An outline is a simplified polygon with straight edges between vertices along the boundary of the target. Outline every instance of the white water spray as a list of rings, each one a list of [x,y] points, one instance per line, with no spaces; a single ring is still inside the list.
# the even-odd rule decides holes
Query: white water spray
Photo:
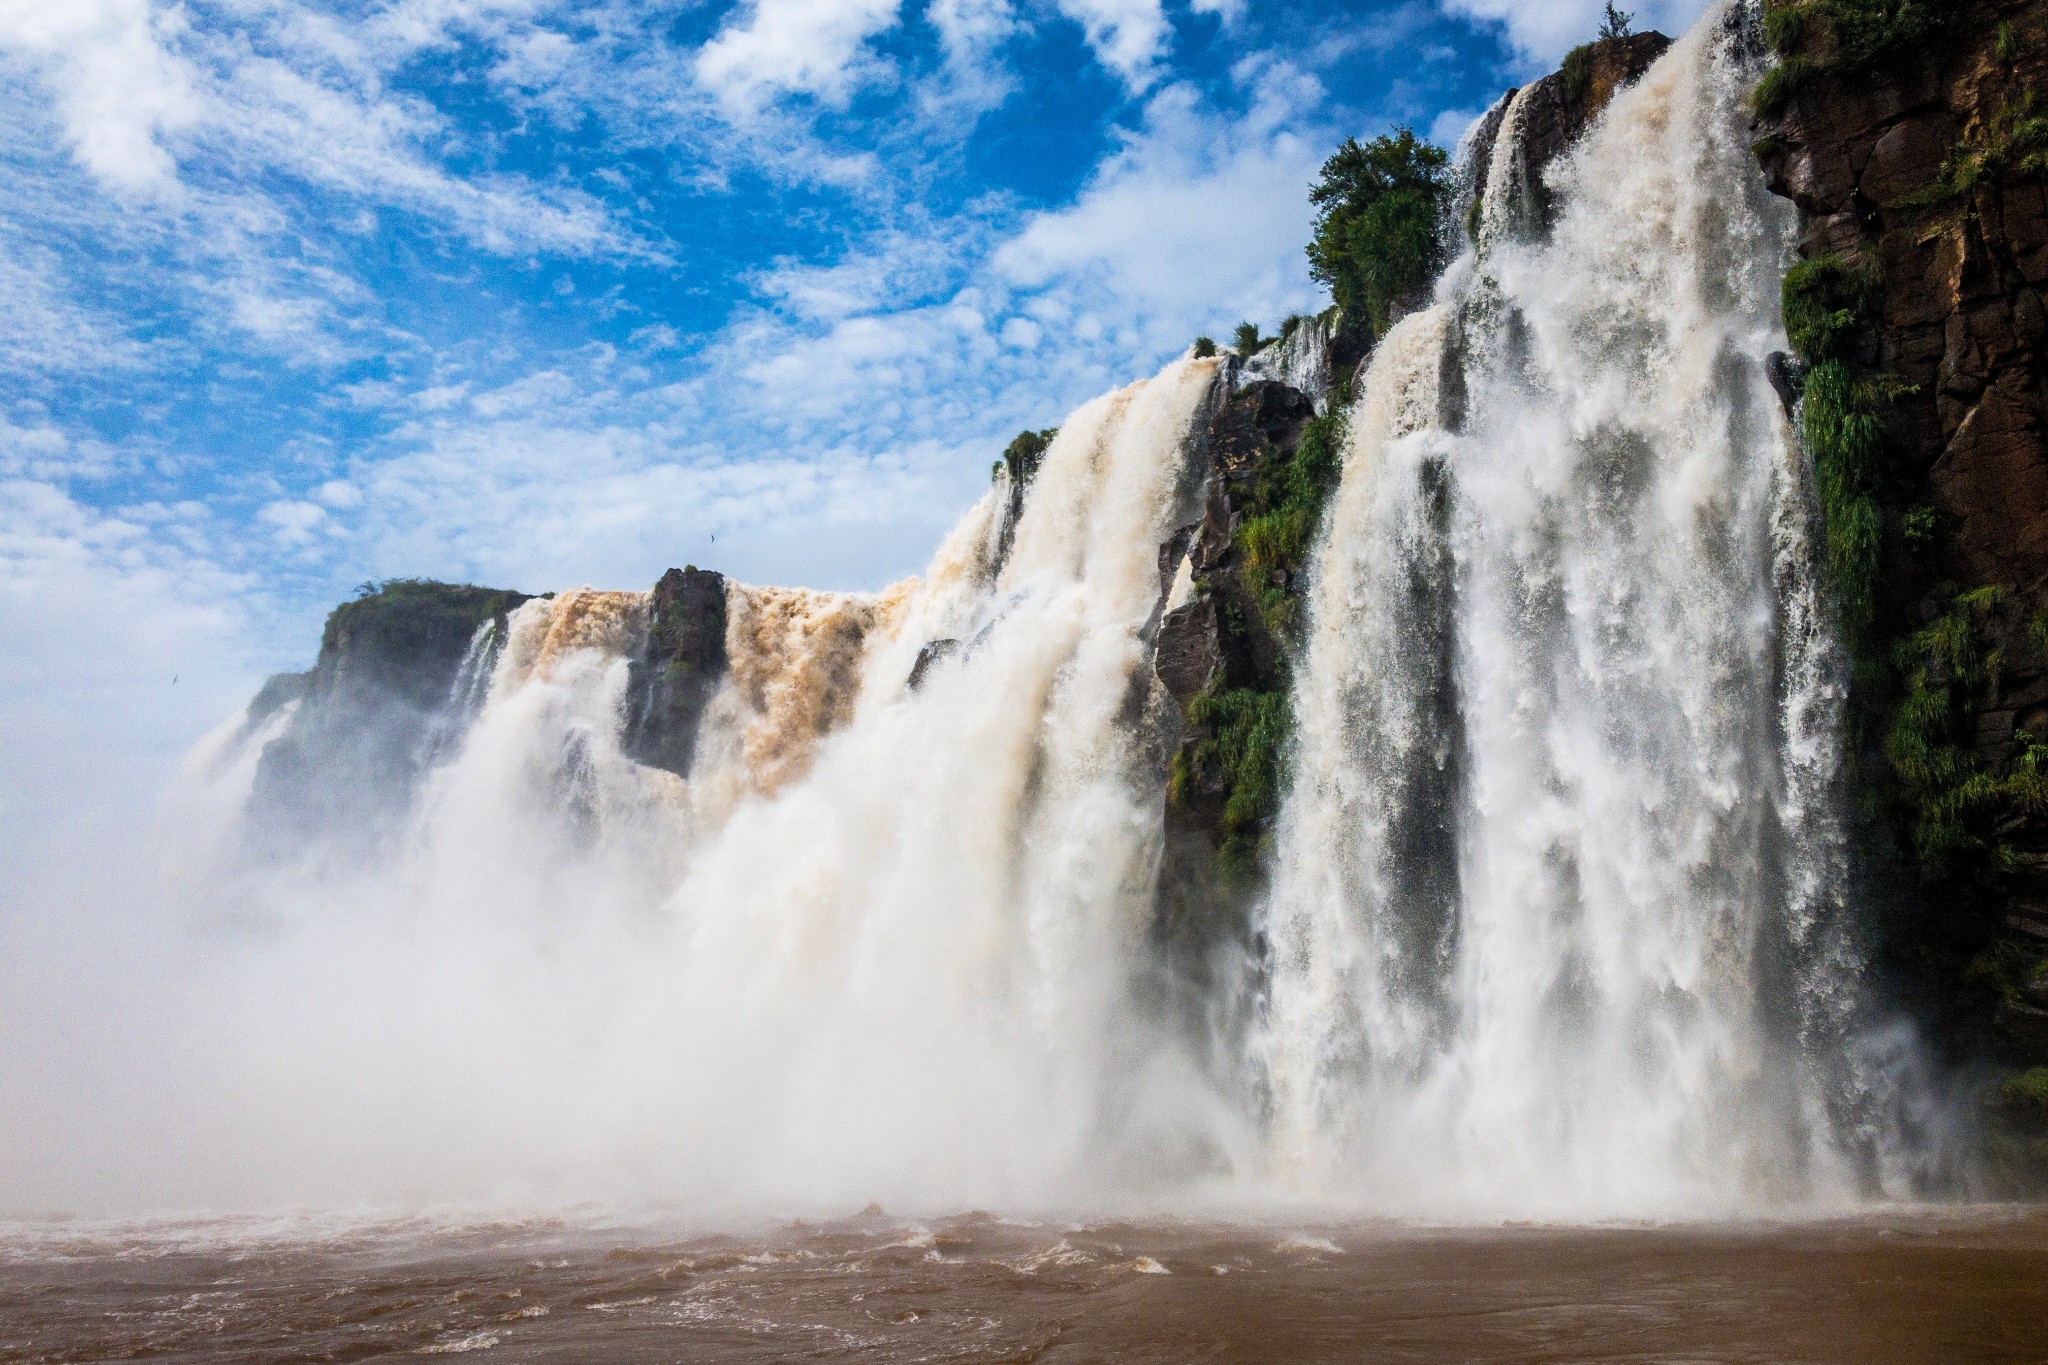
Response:
[[[1852,1187],[1825,1060],[1855,1005],[1857,960],[1842,925],[1842,849],[1832,820],[1842,694],[1813,585],[1797,461],[1762,361],[1781,341],[1776,302],[1791,215],[1766,194],[1744,149],[1744,78],[1724,6],[1614,102],[1578,150],[1550,173],[1565,206],[1550,243],[1517,241],[1524,169],[1513,145],[1521,100],[1508,106],[1482,198],[1480,266],[1453,272],[1450,299],[1397,329],[1374,362],[1329,528],[1299,709],[1301,743],[1268,923],[1274,958],[1265,1038],[1280,1171],[1300,1188],[1389,1209],[1577,1215],[1699,1212],[1845,1197]],[[1434,425],[1445,340],[1460,342],[1465,409],[1454,433]]]

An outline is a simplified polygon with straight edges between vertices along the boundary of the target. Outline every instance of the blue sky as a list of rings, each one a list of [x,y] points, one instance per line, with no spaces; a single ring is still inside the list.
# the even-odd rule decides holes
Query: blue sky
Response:
[[[1483,107],[1594,31],[1601,0],[718,0],[338,0],[0,0],[0,637],[1,822],[43,821],[84,785],[161,766],[271,669],[310,663],[324,610],[363,579],[419,574],[523,588],[646,587],[666,566],[690,561],[753,580],[871,588],[915,569],[981,486],[1006,436],[1154,368],[1198,334],[1323,306],[1303,260],[1313,171],[1339,140],[1405,123],[1449,140]],[[1639,0],[1638,24],[1678,31],[1701,0]]]

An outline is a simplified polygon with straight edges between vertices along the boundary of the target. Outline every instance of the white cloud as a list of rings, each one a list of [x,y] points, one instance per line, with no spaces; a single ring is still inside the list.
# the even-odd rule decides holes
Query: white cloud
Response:
[[[276,539],[282,545],[296,547],[308,545],[329,518],[326,509],[315,503],[299,500],[290,500],[267,504],[258,512],[258,520],[271,528]]]
[[[1134,90],[1143,90],[1154,82],[1158,64],[1170,45],[1172,30],[1160,0],[1059,0],[1059,10],[1080,24],[1097,59],[1119,75]]]
[[[1528,59],[1545,65],[1557,63],[1573,48],[1595,37],[1604,17],[1606,0],[1444,0],[1445,10],[1502,26],[1511,45]],[[1675,37],[1691,25],[1704,10],[1709,0],[1633,0],[1620,8],[1633,13],[1635,30],[1644,31],[1655,28]]]
[[[188,127],[201,116],[192,69],[164,47],[160,37],[177,27],[177,13],[159,14],[147,0],[0,0],[0,49],[25,56],[53,90],[66,139],[83,165],[104,182],[124,192],[163,191],[175,182],[176,163],[159,136]]]
[[[15,374],[84,373],[131,369],[145,362],[146,348],[126,335],[119,322],[75,299],[63,278],[60,258],[47,248],[23,242],[0,221],[0,367]]]
[[[1312,222],[1307,194],[1329,137],[1297,127],[1298,114],[1315,106],[1322,92],[1313,80],[1280,64],[1243,73],[1262,93],[1248,117],[1232,122],[1207,110],[1189,86],[1169,86],[1149,102],[1142,131],[1102,167],[1072,207],[1037,215],[994,255],[995,270],[1015,288],[1062,293],[1078,312],[1143,330],[1154,348],[1180,332],[1238,317],[1275,320],[1285,312],[1311,309],[1317,301],[1301,253]]]
[[[927,19],[939,33],[942,45],[950,59],[956,62],[979,61],[995,46],[1016,31],[1017,23],[1013,7],[1008,0],[933,0],[927,11]]]
[[[843,104],[871,68],[862,58],[867,40],[895,25],[902,0],[753,0],[743,21],[728,26],[699,52],[695,66],[698,79],[735,109],[748,109],[780,91],[811,94],[830,104]]]

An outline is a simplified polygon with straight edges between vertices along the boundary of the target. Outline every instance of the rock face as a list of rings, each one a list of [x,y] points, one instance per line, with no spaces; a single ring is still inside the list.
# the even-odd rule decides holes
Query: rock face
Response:
[[[1316,413],[1310,396],[1278,382],[1253,380],[1217,406],[1204,438],[1208,464],[1202,517],[1160,547],[1165,609],[1155,639],[1153,674],[1179,710],[1184,730],[1172,763],[1156,926],[1185,979],[1203,980],[1208,954],[1244,941],[1251,930],[1246,915],[1260,849],[1270,831],[1272,785],[1277,784],[1280,753],[1242,753],[1263,710],[1285,710],[1290,623],[1298,617],[1305,538],[1285,567],[1254,566],[1243,542],[1247,522],[1274,514],[1275,489],[1282,486]],[[1334,439],[1336,423],[1323,418],[1323,441]]]
[[[1870,406],[1883,431],[1874,498],[1883,519],[1870,666],[1860,670],[1855,689],[1866,732],[1886,738],[1863,755],[1864,770],[1890,784],[1895,825],[1908,825],[1917,799],[1920,828],[1894,832],[1904,866],[1883,881],[1906,888],[1892,947],[1923,987],[1951,1045],[1976,1053],[1988,1048],[2036,1064],[2048,1060],[2048,1016],[2039,992],[2048,944],[2048,805],[2032,798],[2033,740],[2048,733],[2048,423],[2048,197],[2037,95],[2048,83],[2048,9],[2035,0],[1957,0],[1935,7],[1877,57],[1851,50],[1814,5],[1772,0],[1771,30],[1786,63],[1758,127],[1757,153],[1774,190],[1799,206],[1804,258],[1837,263],[1875,284],[1874,316],[1848,339],[1846,361],[1877,393]],[[1953,729],[1939,736],[1979,782],[1962,795],[1964,831],[1981,857],[1958,870],[1927,838],[1927,806],[1898,738],[1909,698],[1953,698]],[[1927,643],[1946,622],[1966,653],[1935,658]]]
[[[699,718],[729,669],[726,649],[727,585],[724,575],[691,567],[668,570],[654,587],[649,604],[647,637],[632,664],[623,747],[628,756],[643,764],[687,777],[694,756]]]
[[[1333,348],[1342,322],[1339,312],[1334,308],[1316,317],[1292,319],[1279,339],[1232,369],[1234,382],[1269,381],[1282,384],[1307,396],[1318,415],[1327,410],[1336,369]]]
[[[1761,128],[1760,155],[1776,191],[1798,203],[1803,219],[1802,255],[1844,255],[1878,273],[1884,298],[1878,365],[1907,389],[1890,411],[1889,447],[1906,478],[1924,482],[1944,522],[1943,565],[1959,582],[2010,585],[2037,596],[2048,574],[2048,430],[2043,427],[2043,386],[2048,377],[2048,314],[2041,297],[2048,280],[2048,197],[2039,174],[1989,172],[1964,192],[1945,193],[1942,173],[1952,157],[1995,145],[2016,110],[2048,81],[2048,41],[2040,5],[2021,0],[1957,3],[1949,31],[1934,43],[1854,80],[1814,80]],[[2012,36],[2000,55],[2000,28]]]
[[[1587,44],[1570,54],[1561,70],[1503,98],[1474,132],[1465,177],[1474,190],[1489,180],[1502,124],[1513,109],[1517,124],[1510,154],[1515,217],[1520,235],[1537,236],[1547,232],[1556,212],[1555,199],[1545,180],[1544,171],[1572,147],[1618,92],[1641,76],[1671,45],[1662,33],[1648,32]]]
[[[411,580],[391,582],[335,609],[328,618],[316,667],[306,675],[280,675],[267,683],[250,709],[274,711],[296,695],[300,708],[261,755],[250,799],[251,826],[259,840],[298,840],[312,830],[371,838],[384,827],[433,757],[459,676],[486,626],[502,641],[507,616],[527,595],[503,590]]]

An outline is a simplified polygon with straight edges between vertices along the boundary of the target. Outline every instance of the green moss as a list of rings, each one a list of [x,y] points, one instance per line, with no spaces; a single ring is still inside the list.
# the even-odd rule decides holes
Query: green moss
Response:
[[[1813,463],[1822,507],[1827,560],[1844,634],[1862,679],[1872,681],[1882,661],[1873,636],[1883,539],[1883,517],[1877,498],[1881,474],[1883,386],[1857,375],[1848,362],[1879,313],[1878,283],[1871,275],[1835,255],[1800,263],[1787,273],[1783,288],[1783,315],[1791,345],[1812,364],[1802,392],[1802,438]]]
[[[1283,792],[1285,753],[1290,733],[1289,697],[1287,691],[1205,690],[1191,702],[1189,719],[1204,736],[1175,756],[1170,782],[1172,800],[1187,805],[1195,773],[1213,768],[1221,774],[1226,793],[1221,822],[1220,864],[1226,876],[1243,881],[1255,877]]]
[[[1306,423],[1298,446],[1285,461],[1274,461],[1262,471],[1250,499],[1251,508],[1232,537],[1242,561],[1242,576],[1268,632],[1287,649],[1298,643],[1300,601],[1275,575],[1291,578],[1307,566],[1325,504],[1341,472],[1343,421],[1334,404],[1330,413]]]
[[[1933,545],[1938,525],[1936,510],[1930,506],[1918,506],[1909,510],[1902,519],[1901,526],[1902,536],[1908,547],[1916,551],[1925,550]]]
[[[1996,686],[2005,660],[1990,640],[1989,622],[2006,600],[2006,590],[1992,585],[1957,596],[1950,609],[1900,644],[1895,657],[1904,692],[1893,713],[1884,749],[1910,817],[1914,850],[1927,874],[1935,878],[1981,882],[2013,873],[2015,855],[2002,836],[2023,818],[2048,815],[2048,749],[2023,731],[2014,735],[2020,751],[2003,764],[1987,765],[1973,746],[1966,724]],[[1968,977],[2005,998],[2018,998],[2017,964],[2001,961],[1996,948],[1970,966]]]
[[[1934,207],[1967,198],[1981,185],[2013,178],[2040,178],[2048,175],[2048,115],[2043,114],[2039,95],[2030,91],[2004,102],[1980,134],[1965,137],[1948,156],[1935,183],[1905,200],[1910,207]]]
[[[1803,56],[1794,55],[1782,59],[1764,74],[1751,97],[1752,112],[1759,117],[1768,117],[1781,111],[1820,74],[1821,67]]]
[[[1798,263],[1786,274],[1782,294],[1784,321],[1791,344],[1802,356],[1813,362],[1842,359],[1848,355],[1857,331],[1875,321],[1879,311],[1879,281],[1869,272],[1854,265],[1836,254]]]
[[[1793,55],[1803,42],[1807,11],[1802,5],[1778,5],[1767,9],[1764,22],[1764,34],[1767,47],[1777,56],[1786,57]]]
[[[2000,1088],[1999,1099],[2006,1107],[2017,1109],[2029,1109],[2048,1114],[2048,1067],[2036,1067],[2020,1076],[2008,1081]]]
[[[1192,803],[1197,776],[1220,778],[1224,802],[1220,825],[1219,869],[1226,878],[1242,884],[1257,877],[1284,788],[1285,760],[1291,722],[1291,678],[1287,660],[1299,643],[1301,600],[1283,584],[1304,570],[1313,551],[1322,512],[1340,474],[1344,426],[1338,403],[1331,413],[1306,422],[1300,441],[1285,459],[1266,460],[1247,498],[1246,512],[1233,535],[1241,595],[1228,591],[1215,594],[1226,634],[1242,636],[1251,625],[1240,613],[1246,600],[1280,650],[1279,678],[1268,688],[1225,688],[1219,678],[1190,702],[1188,718],[1197,738],[1175,755],[1170,776],[1170,800],[1185,809]]]
[[[1868,672],[1882,544],[1882,517],[1873,494],[1882,442],[1876,386],[1855,378],[1843,362],[1830,360],[1815,366],[1806,380],[1802,410],[1804,442],[1813,461],[1822,507],[1827,562],[1845,637],[1861,671]]]
[[[1778,112],[1818,74],[1855,75],[1873,70],[1916,53],[1941,36],[1949,22],[1955,0],[1771,0],[1765,15],[1765,41],[1781,60],[1765,77],[1752,97],[1754,110],[1761,116]]]
[[[2036,965],[2030,954],[2011,940],[2001,940],[1975,955],[1965,967],[1962,975],[1964,983],[1975,992],[2005,1003],[2017,1003],[2022,1000],[2024,989]]]
[[[2010,22],[2001,22],[1996,28],[1994,50],[2000,59],[2009,63],[2017,61],[2024,54],[2025,46],[2021,36]]]
[[[1573,49],[1565,58],[1560,73],[1560,92],[1568,103],[1581,103],[1591,92],[1595,71],[1597,43],[1589,43]]]

